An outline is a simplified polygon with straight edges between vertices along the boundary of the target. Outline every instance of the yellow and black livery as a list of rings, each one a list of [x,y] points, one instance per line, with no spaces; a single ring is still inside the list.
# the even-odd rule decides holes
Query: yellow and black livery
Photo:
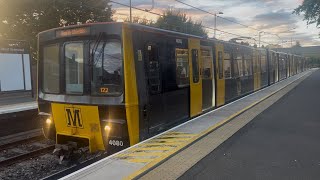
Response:
[[[298,57],[292,56],[293,62],[291,66],[285,63],[288,56],[274,51],[200,37],[135,24],[123,23],[101,23],[66,27],[46,31],[39,34],[38,94],[39,114],[43,116],[43,127],[45,135],[49,138],[55,139],[57,144],[67,144],[74,141],[78,147],[89,146],[91,153],[98,150],[107,151],[113,153],[130,146],[194,117],[272,84],[291,75],[286,70],[290,67],[292,71],[298,73]],[[301,57],[301,72],[304,62]]]

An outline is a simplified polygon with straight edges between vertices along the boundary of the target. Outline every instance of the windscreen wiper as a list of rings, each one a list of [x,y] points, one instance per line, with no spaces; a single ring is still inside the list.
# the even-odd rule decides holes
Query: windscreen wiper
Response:
[[[89,61],[90,64],[88,65],[92,66],[94,63],[93,64],[94,60],[94,55],[96,52],[101,41],[103,36],[104,36],[104,33],[102,32],[100,32],[97,39],[96,40],[93,47],[91,51],[91,53]]]

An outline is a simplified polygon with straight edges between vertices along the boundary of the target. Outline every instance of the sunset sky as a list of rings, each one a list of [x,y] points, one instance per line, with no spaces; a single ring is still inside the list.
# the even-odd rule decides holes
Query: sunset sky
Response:
[[[293,14],[292,11],[301,4],[303,0],[218,0],[180,0],[189,4],[213,13],[218,12],[224,12],[220,16],[249,26],[268,33],[261,33],[261,41],[265,42],[264,44],[280,44],[286,47],[291,46],[291,37],[294,45],[297,40],[304,46],[320,45],[319,32],[320,30],[314,25],[307,26],[306,21],[303,21],[303,17]],[[189,7],[173,0],[155,0],[155,7],[151,12],[161,13],[169,8],[177,9],[185,13],[194,20],[203,22],[203,25],[214,28],[214,16]],[[253,38],[258,40],[259,31],[249,28],[218,18],[217,23],[217,29],[230,33]],[[112,4],[116,12],[114,16],[115,20],[127,19],[129,15],[129,9],[120,5]],[[132,6],[145,9],[150,9],[152,4],[152,0],[132,0]],[[133,10],[133,16],[152,20],[156,20],[159,16],[137,10]],[[237,36],[221,32],[217,32],[217,38],[219,39],[228,40]],[[118,0],[117,2],[125,4],[129,4],[129,0]],[[213,37],[213,30],[208,29],[209,37]],[[268,34],[269,33],[279,34],[280,38],[274,35]],[[250,40],[249,43],[254,43],[254,40]]]

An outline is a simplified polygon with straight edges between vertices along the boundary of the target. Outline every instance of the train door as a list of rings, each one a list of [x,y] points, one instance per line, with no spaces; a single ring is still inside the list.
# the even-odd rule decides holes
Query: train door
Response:
[[[269,51],[268,52],[268,62],[269,68],[268,66],[269,76],[269,85],[273,84],[274,82],[274,53]]]
[[[223,44],[217,43],[216,42],[215,49],[215,53],[216,75],[215,73],[216,77],[216,104],[217,106],[221,106],[225,104],[225,86],[224,67],[224,48]]]
[[[279,55],[277,52],[275,55],[275,82],[278,82],[279,80]]]
[[[190,80],[190,117],[193,117],[198,115],[202,113],[202,81],[200,69],[201,65],[200,48],[200,40],[191,38],[188,41],[189,50],[189,54]]]
[[[289,55],[287,55],[286,58],[286,77],[288,78],[290,75],[290,59],[291,59]]]
[[[254,74],[254,91],[256,91],[260,89],[261,85],[261,75],[260,58],[260,54],[258,50],[254,50],[253,60]]]
[[[159,126],[164,123],[163,118],[159,117],[165,116],[163,107],[161,89],[160,67],[159,60],[159,48],[156,44],[152,43],[147,43],[144,48],[145,68],[146,79],[147,89],[147,104],[148,108],[147,107],[144,109],[148,109],[148,115],[147,114],[148,120],[149,132],[152,132],[154,128],[158,127]]]
[[[211,108],[215,106],[215,86],[213,62],[213,58],[212,47],[206,46],[201,46],[201,50],[202,76],[202,110],[204,111]]]

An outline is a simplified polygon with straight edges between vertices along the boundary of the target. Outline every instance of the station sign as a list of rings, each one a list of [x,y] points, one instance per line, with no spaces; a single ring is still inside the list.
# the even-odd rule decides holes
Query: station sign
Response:
[[[18,54],[27,54],[28,52],[27,45],[25,41],[11,40],[0,40],[0,53]]]

